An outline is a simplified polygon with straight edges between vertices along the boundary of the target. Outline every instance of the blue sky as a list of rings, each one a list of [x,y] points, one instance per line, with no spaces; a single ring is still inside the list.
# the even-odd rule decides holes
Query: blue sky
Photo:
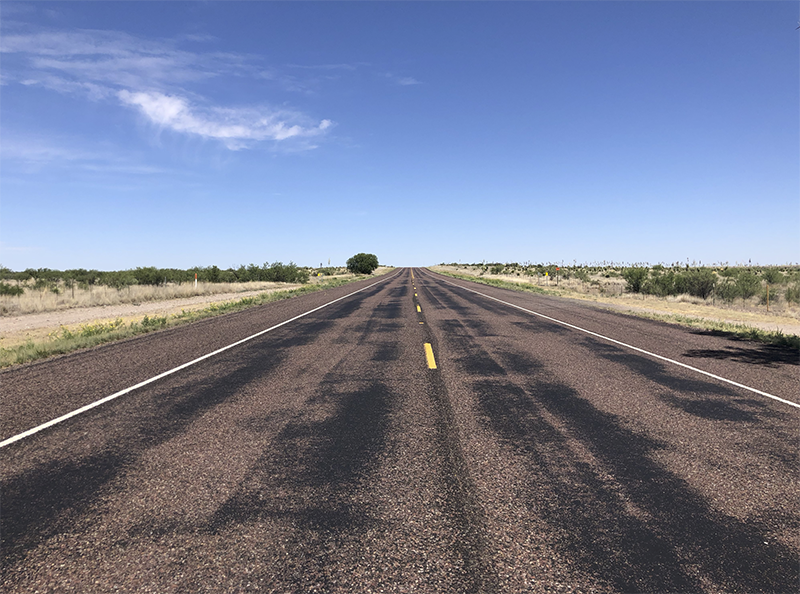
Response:
[[[723,262],[784,263],[800,261],[800,38],[797,2],[536,2],[502,3],[125,2],[15,3],[0,3],[0,263],[16,270],[29,267],[121,269],[142,266],[181,267],[294,261],[301,265],[340,264],[356,252],[376,253],[383,264],[422,266],[444,261],[621,262]]]

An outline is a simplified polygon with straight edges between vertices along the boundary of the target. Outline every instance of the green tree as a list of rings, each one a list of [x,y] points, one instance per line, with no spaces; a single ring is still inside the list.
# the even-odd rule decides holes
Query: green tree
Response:
[[[631,267],[623,270],[622,275],[627,284],[626,287],[628,291],[635,293],[640,293],[645,282],[648,276],[648,269],[641,267]]]
[[[373,254],[359,253],[348,259],[346,264],[349,271],[355,274],[370,274],[379,266],[377,256]]]

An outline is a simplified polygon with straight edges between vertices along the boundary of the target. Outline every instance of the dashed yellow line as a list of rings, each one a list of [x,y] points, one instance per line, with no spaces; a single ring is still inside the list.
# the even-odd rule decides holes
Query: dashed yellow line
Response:
[[[432,348],[430,343],[424,343],[424,346],[427,362],[429,369],[435,369],[437,368]]]
[[[417,308],[417,312],[420,313],[421,313],[421,309],[419,305],[417,305],[416,308]]]

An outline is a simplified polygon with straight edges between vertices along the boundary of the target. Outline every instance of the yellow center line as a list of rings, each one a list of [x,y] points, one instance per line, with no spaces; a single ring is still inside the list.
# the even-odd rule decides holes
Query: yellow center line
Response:
[[[435,369],[437,368],[432,348],[430,343],[424,343],[424,346],[427,362],[429,369]]]
[[[418,296],[416,292],[415,291],[414,295],[416,298]]]
[[[420,313],[421,313],[421,309],[419,305],[417,305],[416,308],[417,308],[417,312]]]

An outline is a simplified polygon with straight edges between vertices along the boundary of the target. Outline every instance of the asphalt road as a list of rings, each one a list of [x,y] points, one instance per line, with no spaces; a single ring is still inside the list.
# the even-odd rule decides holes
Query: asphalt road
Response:
[[[768,396],[800,403],[800,365],[795,352],[613,313],[584,304],[457,281],[418,269],[403,269],[390,275],[3,371],[1,441],[344,296],[336,302],[0,449],[3,592],[800,592],[799,408]]]

